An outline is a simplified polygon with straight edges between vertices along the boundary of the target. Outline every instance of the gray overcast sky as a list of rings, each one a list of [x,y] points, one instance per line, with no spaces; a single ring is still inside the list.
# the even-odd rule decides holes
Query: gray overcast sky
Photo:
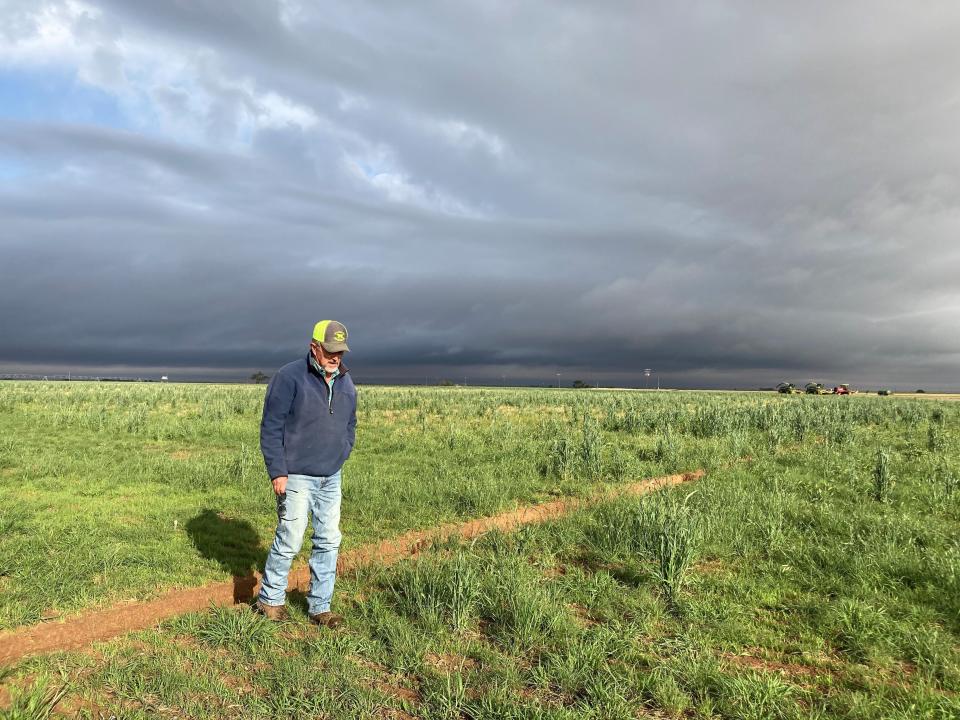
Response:
[[[273,369],[304,352],[312,323],[332,316],[351,329],[352,367],[359,382],[437,378],[525,382],[563,378],[642,386],[641,368],[652,367],[671,386],[762,386],[782,379],[960,390],[960,4],[884,2],[383,2],[316,3],[294,0],[91,0],[0,0],[0,372],[144,373],[235,378]]]

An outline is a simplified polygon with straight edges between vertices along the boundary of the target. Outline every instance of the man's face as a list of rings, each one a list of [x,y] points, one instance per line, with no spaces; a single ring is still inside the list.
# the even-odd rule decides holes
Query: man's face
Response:
[[[343,353],[342,351],[334,353],[328,352],[318,343],[311,343],[311,348],[318,363],[325,373],[330,374],[339,369]]]

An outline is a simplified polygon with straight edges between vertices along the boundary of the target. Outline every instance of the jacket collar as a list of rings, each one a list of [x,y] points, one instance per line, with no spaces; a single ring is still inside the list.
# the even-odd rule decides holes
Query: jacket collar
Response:
[[[312,353],[308,350],[306,358],[307,365],[309,370],[322,379],[325,380],[324,373],[317,363]],[[339,377],[346,375],[349,371],[348,367],[341,362],[338,378]]]

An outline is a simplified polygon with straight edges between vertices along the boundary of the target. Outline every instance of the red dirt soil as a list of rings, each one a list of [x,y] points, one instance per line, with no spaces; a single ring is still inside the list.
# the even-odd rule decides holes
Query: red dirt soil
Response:
[[[171,590],[151,601],[121,603],[101,610],[89,611],[55,622],[40,624],[0,633],[0,664],[12,664],[23,658],[44,653],[78,648],[136,630],[148,628],[167,618],[204,609],[210,605],[226,606],[250,601],[257,593],[260,576],[236,577],[232,581],[184,589]],[[508,531],[524,525],[542,523],[604,499],[625,495],[640,495],[660,488],[699,479],[705,471],[698,471],[649,479],[604,492],[587,498],[571,498],[521,507],[499,515],[458,523],[444,524],[428,530],[410,532],[394,538],[341,553],[337,565],[339,574],[371,564],[390,565],[403,559],[413,557],[433,544],[455,537],[470,539],[495,529]],[[291,569],[287,589],[308,590],[310,568],[304,565]]]

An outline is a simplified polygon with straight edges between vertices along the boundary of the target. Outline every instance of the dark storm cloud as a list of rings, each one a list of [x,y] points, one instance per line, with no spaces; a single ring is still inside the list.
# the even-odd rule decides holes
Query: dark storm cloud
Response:
[[[350,4],[317,10],[298,2],[105,2],[82,5],[24,3],[0,28],[16,44],[2,67],[37,67],[42,24],[56,22],[72,42],[42,51],[117,98],[128,124],[63,122],[53,110],[46,123],[0,120],[0,367],[10,369],[53,364],[243,372],[271,368],[302,351],[309,328],[319,317],[339,317],[350,326],[358,378],[422,380],[424,376],[541,380],[594,376],[636,385],[642,367],[655,367],[670,384],[771,384],[782,378],[960,387],[960,293],[957,289],[960,176],[960,83],[955,72],[960,10],[944,2],[921,14],[895,3],[696,5],[605,3]]]

